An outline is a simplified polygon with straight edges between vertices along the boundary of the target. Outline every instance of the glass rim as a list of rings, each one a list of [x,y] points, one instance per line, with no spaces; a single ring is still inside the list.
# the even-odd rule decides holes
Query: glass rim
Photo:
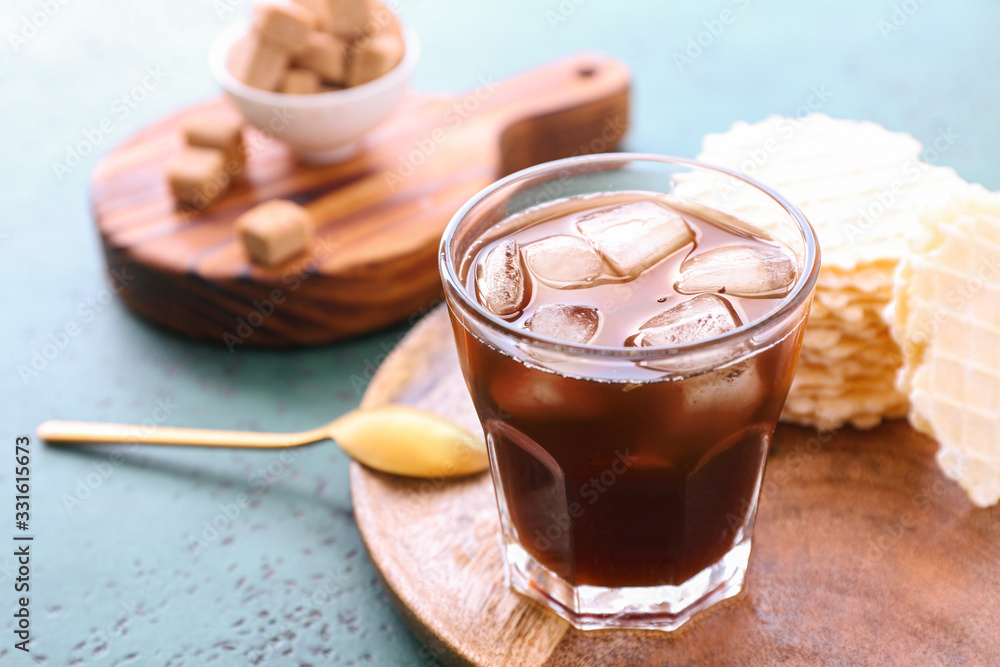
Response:
[[[686,158],[654,153],[623,152],[571,157],[547,162],[518,171],[500,179],[476,193],[455,213],[444,230],[439,247],[439,268],[447,295],[457,299],[463,307],[478,316],[478,320],[496,333],[548,350],[584,356],[608,356],[639,360],[678,356],[714,350],[731,344],[781,321],[799,308],[812,292],[818,278],[820,263],[820,251],[815,231],[800,209],[771,188],[740,172]],[[724,333],[694,342],[674,345],[639,347],[589,345],[561,342],[518,327],[495,315],[483,306],[469,293],[459,275],[452,253],[455,232],[472,211],[489,196],[539,175],[582,164],[622,163],[640,162],[681,165],[719,174],[741,181],[765,194],[776,203],[794,220],[804,239],[804,266],[792,289],[781,303],[763,316]]]

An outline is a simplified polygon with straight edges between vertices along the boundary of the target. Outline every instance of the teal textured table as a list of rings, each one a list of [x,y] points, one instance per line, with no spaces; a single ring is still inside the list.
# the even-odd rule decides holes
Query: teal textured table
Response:
[[[144,323],[123,308],[106,274],[88,208],[87,182],[98,157],[136,129],[184,105],[216,94],[204,60],[211,38],[249,12],[248,0],[123,3],[10,0],[0,10],[0,125],[4,130],[0,161],[0,256],[3,372],[0,381],[0,543],[14,545],[14,442],[48,417],[238,429],[297,430],[321,424],[355,406],[373,369],[405,332],[405,326],[338,345],[291,351],[237,350],[178,338]],[[218,665],[433,665],[435,660],[410,634],[376,581],[352,516],[345,458],[333,445],[289,454],[144,448],[47,449],[32,437],[30,521],[30,655],[15,649],[18,564],[12,545],[0,548],[0,664]],[[486,3],[404,0],[400,12],[422,37],[424,51],[414,84],[422,90],[458,91],[579,50],[604,50],[629,63],[635,74],[633,130],[625,144],[630,149],[694,156],[705,133],[723,131],[736,120],[817,110],[839,117],[866,118],[913,134],[931,148],[924,157],[994,189],[1000,187],[1000,86],[1000,52],[995,47],[1000,5],[990,0],[852,0],[815,7],[789,0],[690,2],[563,0]]]

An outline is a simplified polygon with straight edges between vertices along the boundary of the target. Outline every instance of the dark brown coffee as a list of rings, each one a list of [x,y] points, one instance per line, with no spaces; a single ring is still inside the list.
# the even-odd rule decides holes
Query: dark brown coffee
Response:
[[[616,587],[679,585],[722,558],[748,531],[771,434],[793,376],[802,329],[752,356],[708,372],[678,374],[665,353],[663,362],[643,362],[623,378],[595,369],[594,362],[560,363],[555,373],[545,354],[515,354],[486,343],[456,322],[456,339],[470,390],[490,443],[502,492],[501,505],[524,548],[543,565],[571,584]],[[754,321],[780,305],[795,281],[795,261],[790,252],[765,232],[689,202],[653,193],[617,193],[560,200],[522,213],[493,227],[473,248],[463,265],[467,288],[493,315],[542,337],[576,345],[622,347],[677,346],[720,335]]]

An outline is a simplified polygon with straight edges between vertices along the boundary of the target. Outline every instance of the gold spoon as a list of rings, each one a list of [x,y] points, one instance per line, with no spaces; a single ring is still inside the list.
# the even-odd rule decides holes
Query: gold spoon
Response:
[[[348,455],[363,464],[383,472],[413,477],[456,477],[479,472],[488,468],[488,455],[481,441],[449,420],[427,412],[399,404],[354,410],[322,427],[298,433],[275,434],[267,433],[116,424],[57,420],[46,421],[37,427],[37,436],[51,443],[77,444],[122,442],[144,444],[272,449],[306,446],[328,439],[334,440]]]

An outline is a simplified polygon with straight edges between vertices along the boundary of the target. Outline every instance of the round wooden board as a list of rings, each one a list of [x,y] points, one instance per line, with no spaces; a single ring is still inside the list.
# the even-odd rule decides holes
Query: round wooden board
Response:
[[[413,480],[382,474],[352,463],[351,488],[357,522],[373,562],[392,598],[414,631],[443,663],[491,666],[844,664],[1000,664],[1000,632],[995,617],[1000,604],[1000,507],[976,509],[959,488],[940,473],[933,458],[936,445],[898,420],[866,433],[847,429],[826,437],[796,426],[779,425],[767,469],[750,563],[749,584],[745,593],[694,618],[679,632],[577,631],[558,617],[506,588],[501,560],[499,522],[491,478],[486,474],[455,481]],[[461,375],[446,310],[440,307],[414,328],[380,369],[370,385],[363,404],[401,403],[439,412],[481,433]]]
[[[477,191],[504,175],[540,162],[581,154],[615,150],[628,129],[630,73],[620,61],[594,54],[579,54],[500,81],[483,79],[475,89],[452,96],[410,93],[388,119],[363,138],[360,154],[342,163],[320,166],[300,164],[284,144],[250,127],[244,131],[248,163],[228,195],[200,212],[181,209],[170,196],[164,165],[182,148],[181,125],[188,116],[210,110],[227,111],[221,99],[185,110],[144,129],[103,158],[91,179],[92,205],[109,270],[124,304],[147,319],[186,335],[236,346],[283,346],[321,343],[369,332],[409,318],[441,294],[436,255],[441,233],[454,212]],[[308,208],[317,227],[308,252],[274,268],[251,263],[232,228],[236,218],[251,207],[273,198],[290,199]]]

